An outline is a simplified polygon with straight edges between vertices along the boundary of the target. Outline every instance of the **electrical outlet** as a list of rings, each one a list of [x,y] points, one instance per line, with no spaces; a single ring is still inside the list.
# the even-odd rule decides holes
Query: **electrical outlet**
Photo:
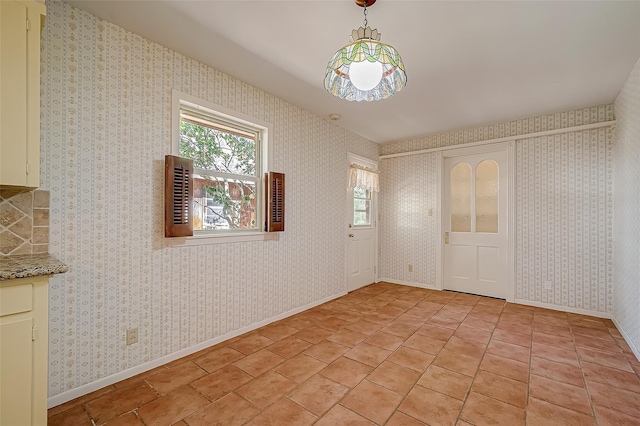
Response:
[[[133,328],[131,329],[127,329],[126,332],[126,345],[130,345],[138,342],[138,328]]]
[[[408,270],[409,272],[413,272],[413,265],[411,264],[408,265]]]
[[[543,285],[543,288],[546,290],[551,290],[552,288],[552,282],[550,281],[545,281]]]

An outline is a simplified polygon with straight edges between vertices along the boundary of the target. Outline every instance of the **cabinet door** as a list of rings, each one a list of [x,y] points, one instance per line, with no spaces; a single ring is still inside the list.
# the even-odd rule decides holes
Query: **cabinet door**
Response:
[[[0,329],[0,425],[32,425],[33,370],[32,372],[33,359],[32,326],[33,322],[31,317],[13,322],[1,323]]]
[[[0,0],[0,182],[0,186],[12,186],[34,188],[39,186],[40,102],[40,37],[44,14],[44,5],[33,1],[10,1]]]

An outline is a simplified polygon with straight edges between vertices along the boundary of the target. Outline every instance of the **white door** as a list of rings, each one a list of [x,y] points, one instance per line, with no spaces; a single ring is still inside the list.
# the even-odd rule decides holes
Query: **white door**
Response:
[[[499,151],[450,157],[444,159],[443,216],[442,223],[443,233],[443,289],[501,298],[507,298],[508,254],[508,151]]]
[[[347,191],[347,221],[348,225],[347,236],[347,291],[352,291],[369,284],[374,283],[376,279],[377,251],[377,232],[376,193],[368,190],[355,188]],[[349,153],[349,162],[372,169],[376,169],[378,164],[364,158]]]

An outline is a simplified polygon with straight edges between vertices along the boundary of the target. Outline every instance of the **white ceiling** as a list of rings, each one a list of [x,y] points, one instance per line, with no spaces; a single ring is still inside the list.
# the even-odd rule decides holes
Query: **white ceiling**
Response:
[[[334,112],[343,116],[338,125],[377,142],[400,140],[450,130],[610,103],[614,100],[640,55],[640,1],[531,1],[487,2],[380,0],[368,10],[368,25],[382,32],[382,41],[395,47],[405,62],[408,79],[407,87],[395,97],[375,102],[350,102],[337,99],[323,89],[323,80],[327,63],[332,54],[348,42],[351,30],[362,25],[364,11],[351,0],[252,1],[128,0],[67,0],[73,5],[126,29],[229,74],[325,118]]]

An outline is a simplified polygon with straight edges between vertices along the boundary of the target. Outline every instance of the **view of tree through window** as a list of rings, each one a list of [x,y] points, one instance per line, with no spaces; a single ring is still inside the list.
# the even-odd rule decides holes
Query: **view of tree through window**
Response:
[[[248,132],[240,131],[235,134],[232,129],[227,132],[202,124],[182,119],[180,125],[180,156],[194,160],[194,230],[216,230],[257,229],[256,198],[259,181],[256,168],[257,139],[239,135]]]

